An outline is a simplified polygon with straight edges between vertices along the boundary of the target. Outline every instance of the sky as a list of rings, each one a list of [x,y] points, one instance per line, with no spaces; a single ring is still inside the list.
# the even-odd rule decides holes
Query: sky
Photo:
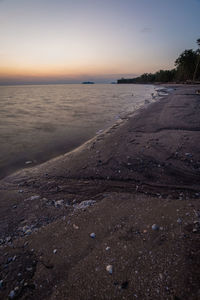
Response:
[[[74,83],[92,79],[96,82],[109,82],[122,77],[134,77],[145,72],[154,72],[161,69],[169,69],[174,67],[174,62],[180,53],[186,49],[197,48],[196,41],[200,36],[200,0],[75,0],[0,0],[0,84],[25,83]]]

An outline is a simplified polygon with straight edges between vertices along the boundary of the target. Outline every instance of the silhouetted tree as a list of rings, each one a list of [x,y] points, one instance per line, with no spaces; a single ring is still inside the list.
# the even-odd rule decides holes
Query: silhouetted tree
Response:
[[[200,81],[200,38],[199,40],[198,38],[197,43],[199,47],[196,51],[192,50],[193,49],[186,50],[179,55],[175,62],[175,67],[177,68],[170,70],[161,70],[153,74],[151,73],[145,73],[140,76],[135,78],[131,78],[127,79],[123,78],[117,81],[119,83],[150,83],[159,82],[188,81],[195,81],[198,77]]]
[[[170,82],[174,80],[175,79],[175,75],[176,73],[175,69],[171,69],[173,70],[161,70],[155,73],[155,81],[158,82]]]
[[[195,69],[193,77],[193,81],[195,81],[197,74],[198,68],[200,64],[200,43],[200,39],[197,39],[197,44],[199,47],[199,49],[196,51],[197,55],[197,60]]]
[[[195,68],[197,55],[196,52],[191,49],[187,50],[186,50],[180,54],[180,56],[176,59],[175,64],[175,65],[177,68],[177,73],[178,79],[182,81],[191,80],[193,79],[193,76]]]

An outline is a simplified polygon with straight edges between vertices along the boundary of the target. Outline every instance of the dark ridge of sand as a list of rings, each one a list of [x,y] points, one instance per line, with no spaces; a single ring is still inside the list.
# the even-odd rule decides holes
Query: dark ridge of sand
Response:
[[[200,151],[200,95],[195,94],[196,87],[177,87],[173,93],[119,122],[106,131],[72,152],[59,157],[36,167],[20,171],[0,181],[1,210],[0,215],[1,251],[0,262],[1,266],[0,277],[1,283],[0,298],[7,299],[10,291],[16,289],[15,296],[21,299],[164,299],[200,299],[200,284],[200,245],[199,241],[200,227]],[[107,265],[112,265],[113,269],[112,275],[105,270]],[[152,230],[152,224],[158,224],[158,230]],[[79,204],[87,199],[97,202],[91,202]],[[90,237],[90,233],[96,233],[95,239]]]

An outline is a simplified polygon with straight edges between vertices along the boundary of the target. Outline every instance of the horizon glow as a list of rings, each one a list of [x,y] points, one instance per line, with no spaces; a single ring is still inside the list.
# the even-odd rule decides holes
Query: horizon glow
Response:
[[[0,0],[0,84],[6,83],[34,81],[39,82],[57,81],[76,82],[94,78],[98,82],[110,81],[125,76],[132,76],[147,72],[154,72],[160,69],[168,69],[173,68],[175,60],[181,52],[186,49],[197,48],[196,39],[200,37],[200,20],[199,16],[200,6],[200,0],[171,0],[167,1],[157,0],[78,0],[74,1],[62,0]]]

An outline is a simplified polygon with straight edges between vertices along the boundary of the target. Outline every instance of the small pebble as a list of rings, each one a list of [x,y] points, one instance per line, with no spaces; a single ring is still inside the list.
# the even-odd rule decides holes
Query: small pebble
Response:
[[[4,288],[3,287],[3,280],[0,280],[0,289]]]
[[[159,226],[157,224],[153,224],[152,226],[152,230],[159,230]]]
[[[11,236],[9,236],[6,238],[6,242],[10,242],[11,240]]]
[[[29,229],[25,231],[26,236],[27,235],[29,235],[33,232]]]
[[[113,272],[113,266],[111,265],[107,265],[106,267],[106,271],[110,274],[114,273]]]
[[[84,200],[86,201],[82,201],[82,202],[78,204],[74,204],[73,207],[76,209],[85,209],[89,207],[94,205],[96,202],[97,201],[91,200]]]
[[[90,237],[94,239],[96,236],[96,234],[95,233],[91,233],[90,236]]]
[[[29,199],[30,201],[31,199],[31,201],[40,199],[40,196],[39,195],[35,195],[33,197],[32,195]]]
[[[183,223],[182,222],[182,221],[179,217],[177,220],[178,225],[179,224]]]
[[[110,247],[106,247],[106,251],[110,250]]]
[[[191,157],[194,156],[190,153],[185,153],[185,156]]]
[[[80,227],[75,224],[73,224],[73,228],[77,230],[78,229],[80,229],[78,228]]]
[[[196,220],[192,223],[197,224],[200,222],[197,220]]]
[[[9,299],[14,299],[15,297],[15,291],[13,290],[9,293],[9,297],[8,295]]]
[[[62,206],[64,202],[64,200],[62,199],[60,200],[54,201],[54,204],[56,208],[58,208]]]
[[[30,229],[28,225],[26,225],[22,227],[22,231],[25,233],[28,229]]]
[[[13,258],[11,257],[10,256],[7,260],[8,265],[11,261],[13,261]]]
[[[57,249],[54,249],[53,252],[55,255],[57,253]]]

